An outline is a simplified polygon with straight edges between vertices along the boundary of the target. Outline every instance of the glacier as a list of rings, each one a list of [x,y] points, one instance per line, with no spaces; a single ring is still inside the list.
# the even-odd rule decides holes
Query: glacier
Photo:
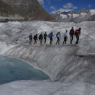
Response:
[[[45,95],[45,93],[47,93],[46,95],[50,95],[54,93],[54,95],[94,95],[95,91],[94,83],[95,83],[95,56],[95,21],[76,23],[70,22],[72,23],[55,22],[35,21],[32,21],[28,22],[14,22],[0,23],[0,54],[6,56],[8,56],[21,59],[26,61],[33,66],[45,72],[50,77],[52,82],[45,81],[45,83],[43,84],[44,81],[40,82],[36,84],[35,81],[29,81],[25,81],[26,85],[27,83],[29,87],[26,92],[30,91],[27,95],[30,95],[33,91],[34,95]],[[38,34],[42,32],[44,33],[46,31],[48,35],[52,30],[54,35],[53,39],[53,43],[50,47],[49,42],[49,38],[47,38],[47,43],[45,44],[44,42],[41,46],[39,40],[37,45],[32,44],[31,46],[29,43],[29,39],[28,37],[31,32],[34,36],[36,33]],[[81,32],[80,41],[78,45],[75,45],[76,38],[74,36],[74,40],[72,45],[70,45],[70,42],[69,31],[73,26],[75,30],[81,27],[82,31]],[[17,95],[21,95],[20,93],[24,92],[16,91],[18,92],[15,94],[16,93],[13,94],[10,89],[12,88],[12,86],[15,87],[16,82],[12,82],[13,83],[5,84],[0,86],[0,93],[4,93],[1,95],[10,95],[6,92],[12,93],[12,95],[16,95],[18,93],[20,94]],[[68,32],[68,40],[66,45],[62,45],[63,39],[63,33],[67,30]],[[60,45],[56,45],[56,33],[59,32],[60,30],[61,36],[61,40]],[[26,87],[23,81],[21,81],[22,85],[21,84],[22,91],[24,91],[24,87],[25,89]],[[32,82],[33,82],[34,85],[38,85],[38,89],[36,93],[35,88],[36,87],[30,88],[32,87]],[[10,86],[7,90],[7,91],[3,91],[2,89],[3,85],[6,89],[6,87]],[[46,88],[44,88],[44,85],[46,85],[49,84]],[[46,89],[47,90],[42,91],[42,89]],[[55,85],[59,85],[56,88]],[[39,86],[40,84],[41,86],[40,88]],[[25,94],[22,94],[22,95],[26,95]],[[29,90],[33,89],[32,90],[32,91]],[[53,89],[53,91],[50,90]],[[47,91],[49,88],[48,92]],[[30,86],[31,83],[31,87]]]
[[[57,82],[41,81],[30,81],[32,80],[28,81],[24,81],[24,80],[22,81],[17,81],[6,84],[0,86],[0,94],[3,95],[95,95],[95,85],[90,84],[82,82],[76,82],[65,84],[66,83],[62,84],[61,82]]]

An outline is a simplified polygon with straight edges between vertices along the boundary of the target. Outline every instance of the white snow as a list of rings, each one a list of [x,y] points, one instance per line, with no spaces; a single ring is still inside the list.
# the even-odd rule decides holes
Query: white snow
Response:
[[[60,11],[58,11],[57,14],[60,14]]]
[[[0,42],[0,55],[4,54],[6,52],[10,49],[16,46],[17,45],[8,45],[4,42]],[[4,37],[6,36],[1,35]]]
[[[91,9],[93,10],[90,10],[91,15],[94,15],[95,13],[95,9]]]
[[[88,14],[86,13],[81,13],[82,14],[80,14],[82,18],[83,16],[83,18]]]
[[[68,14],[71,19],[71,17],[73,15],[70,14]]]
[[[5,17],[0,16],[0,19],[11,19],[13,18]]]
[[[63,18],[61,19],[66,19],[67,17],[67,15],[60,14],[60,16]]]
[[[78,14],[73,14],[73,18],[78,17],[80,15]]]

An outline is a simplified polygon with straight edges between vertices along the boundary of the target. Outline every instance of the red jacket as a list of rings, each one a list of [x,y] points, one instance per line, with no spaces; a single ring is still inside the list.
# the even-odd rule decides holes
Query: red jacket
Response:
[[[81,32],[78,28],[75,32],[75,35],[80,35],[81,33]]]

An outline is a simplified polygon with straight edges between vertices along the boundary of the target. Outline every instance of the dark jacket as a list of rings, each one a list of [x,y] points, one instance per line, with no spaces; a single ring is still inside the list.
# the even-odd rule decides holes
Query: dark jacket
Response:
[[[41,33],[39,36],[39,40],[42,39],[43,39],[43,35]]]
[[[37,35],[35,35],[34,38],[34,40],[37,40]]]
[[[69,34],[72,35],[74,35],[74,31],[75,30],[71,29]]]
[[[29,39],[32,40],[32,35],[29,35]]]
[[[47,36],[47,34],[44,34],[44,38],[48,37]]]

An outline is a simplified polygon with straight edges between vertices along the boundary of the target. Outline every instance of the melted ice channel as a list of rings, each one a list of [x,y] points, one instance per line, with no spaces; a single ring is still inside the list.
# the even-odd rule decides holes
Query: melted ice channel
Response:
[[[45,73],[41,71],[36,69],[30,65],[25,62],[24,61],[13,58],[6,57],[4,56],[0,56],[0,84],[4,84],[10,82],[20,80],[46,80],[50,78],[45,74]]]

